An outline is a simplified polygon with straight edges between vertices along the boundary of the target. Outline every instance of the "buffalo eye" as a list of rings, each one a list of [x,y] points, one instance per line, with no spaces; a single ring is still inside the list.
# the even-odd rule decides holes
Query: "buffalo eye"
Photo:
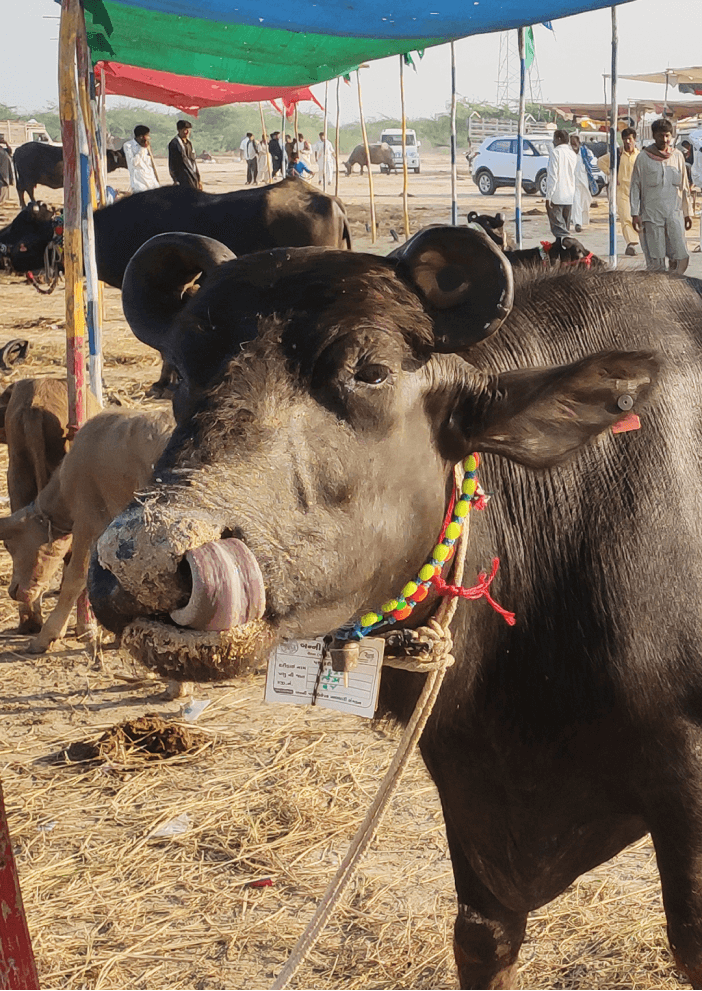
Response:
[[[378,385],[384,382],[390,374],[390,369],[386,366],[379,364],[369,364],[363,366],[356,371],[354,375],[355,380],[361,382],[374,385]]]

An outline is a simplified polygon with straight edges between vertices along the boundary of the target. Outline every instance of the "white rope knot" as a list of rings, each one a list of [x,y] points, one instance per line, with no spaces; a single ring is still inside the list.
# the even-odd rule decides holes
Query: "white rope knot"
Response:
[[[452,653],[453,640],[449,629],[443,627],[433,616],[427,622],[427,626],[399,631],[402,635],[402,643],[398,645],[405,650],[399,653],[386,653],[382,661],[385,666],[416,672],[425,672],[450,667],[456,662]],[[393,643],[389,643],[389,650],[392,651]]]

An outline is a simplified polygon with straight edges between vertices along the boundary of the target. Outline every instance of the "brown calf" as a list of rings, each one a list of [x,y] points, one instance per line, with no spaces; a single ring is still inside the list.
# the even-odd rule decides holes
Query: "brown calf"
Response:
[[[13,574],[9,592],[12,598],[27,604],[35,602],[51,581],[72,542],[72,555],[65,571],[57,604],[28,648],[31,653],[42,653],[63,636],[72,608],[85,585],[91,546],[110,521],[132,501],[135,492],[149,484],[155,462],[163,451],[173,427],[171,415],[165,412],[143,413],[131,411],[101,412],[81,428],[64,460],[33,503],[0,520],[0,536],[13,560]],[[76,629],[79,636],[87,631]]]
[[[23,379],[9,385],[0,396],[0,442],[8,445],[8,463],[7,480],[10,508],[13,513],[31,504],[46,485],[61,462],[69,446],[67,385],[65,379],[46,378],[42,379]],[[45,585],[26,601],[21,599],[19,607],[19,631],[25,633],[39,632],[42,624],[41,601]],[[93,398],[89,397],[89,415],[99,412],[99,407]],[[60,562],[58,558],[45,579],[52,578]]]

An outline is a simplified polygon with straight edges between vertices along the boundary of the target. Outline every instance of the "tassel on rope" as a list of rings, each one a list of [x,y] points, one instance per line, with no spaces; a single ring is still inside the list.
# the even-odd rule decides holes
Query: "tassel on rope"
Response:
[[[480,598],[485,598],[495,611],[504,618],[507,623],[512,627],[516,622],[515,614],[508,611],[502,607],[492,598],[489,589],[499,567],[499,558],[494,558],[492,564],[492,570],[489,577],[485,571],[478,574],[477,584],[470,588],[446,583],[440,575],[436,575],[431,579],[431,583],[439,595],[443,596],[464,598],[470,600],[476,600]]]

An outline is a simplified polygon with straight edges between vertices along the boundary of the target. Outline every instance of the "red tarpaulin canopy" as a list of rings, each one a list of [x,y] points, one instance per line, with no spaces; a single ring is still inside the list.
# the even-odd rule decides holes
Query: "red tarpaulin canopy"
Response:
[[[109,61],[103,61],[96,64],[96,74],[100,79],[100,70],[104,68],[105,90],[108,95],[119,95],[172,106],[195,117],[202,108],[242,102],[261,102],[279,99],[287,106],[302,101],[310,100],[321,106],[308,87],[283,88],[240,85],[146,69]]]

